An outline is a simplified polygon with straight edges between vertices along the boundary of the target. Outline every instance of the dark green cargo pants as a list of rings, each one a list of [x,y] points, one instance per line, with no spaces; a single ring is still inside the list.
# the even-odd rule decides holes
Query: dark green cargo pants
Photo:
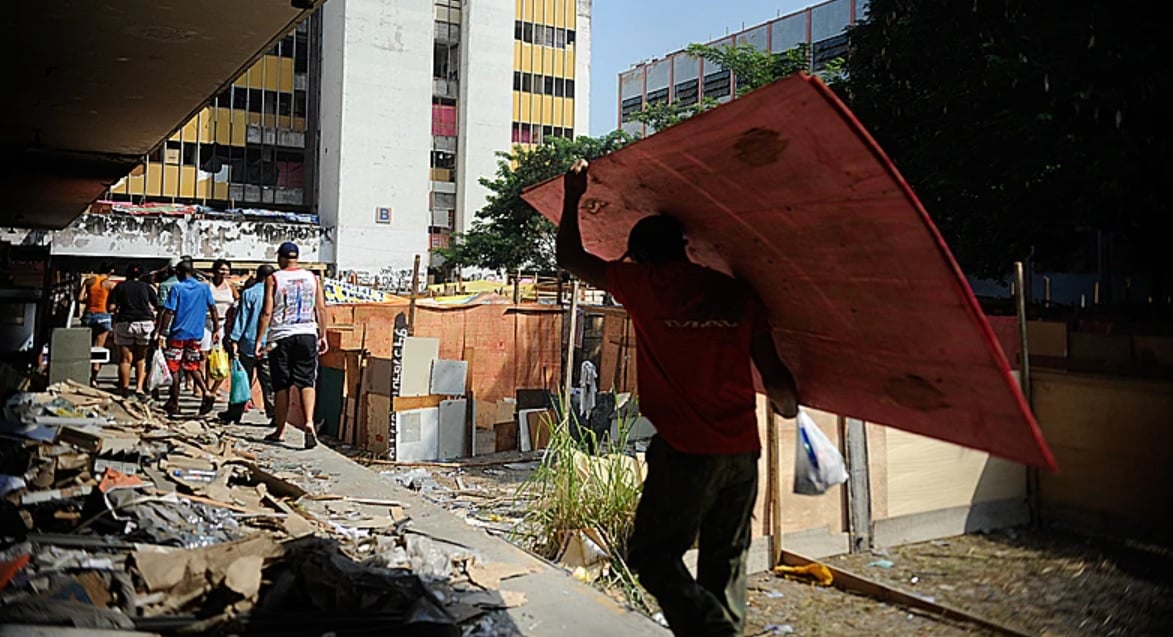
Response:
[[[656,598],[674,634],[678,636],[730,636],[742,634],[746,609],[746,557],[751,539],[751,518],[757,490],[759,452],[731,455],[696,455],[677,452],[658,436],[652,439],[646,454],[648,472],[629,544],[628,559],[630,568],[638,573],[641,584]],[[697,577],[693,579],[681,559],[699,535]]]

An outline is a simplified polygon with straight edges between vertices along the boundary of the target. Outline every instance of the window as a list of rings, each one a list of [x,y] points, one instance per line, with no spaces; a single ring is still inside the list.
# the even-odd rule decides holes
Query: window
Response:
[[[525,23],[523,26],[523,35],[522,39],[526,42],[531,43],[533,42],[534,32],[534,25],[531,23]]]
[[[646,100],[649,105],[668,102],[668,97],[669,89],[666,87],[658,90],[647,92]]]
[[[533,40],[533,44],[540,46],[546,45],[547,43],[545,36],[545,28],[541,25],[534,25]]]
[[[554,89],[553,94],[557,97],[564,97],[565,93],[565,80],[561,78],[555,78],[554,83]]]
[[[545,44],[548,46],[555,46],[555,33],[556,29],[552,26],[544,26],[545,32]]]
[[[523,40],[523,23],[520,21],[515,21],[515,34],[514,36],[516,40]]]
[[[691,80],[679,83],[675,85],[673,102],[682,106],[686,106],[694,104],[698,101],[698,84],[696,80]]]
[[[522,75],[521,90],[527,92],[532,92],[533,88],[533,73],[525,73]]]
[[[554,46],[557,48],[566,48],[566,31],[563,29],[558,29],[555,33],[555,39]]]
[[[550,76],[543,76],[543,94],[548,95],[554,95],[554,78]]]
[[[631,121],[631,115],[642,110],[642,96],[635,96],[630,98],[623,100],[621,104],[621,110],[623,121]]]
[[[727,70],[705,75],[703,82],[703,93],[704,97],[713,97],[717,98],[730,96],[731,92],[731,73]]]
[[[575,98],[574,83],[575,81],[572,79],[567,79],[565,82],[565,97],[570,98]]]
[[[516,70],[513,75],[513,90],[518,91],[522,90],[522,73]]]
[[[576,32],[573,30],[567,30],[566,35],[566,41],[567,45],[571,45],[575,44],[576,40]]]

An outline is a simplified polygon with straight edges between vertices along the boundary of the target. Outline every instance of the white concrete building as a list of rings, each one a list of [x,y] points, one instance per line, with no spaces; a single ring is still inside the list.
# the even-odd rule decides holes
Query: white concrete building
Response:
[[[111,187],[102,216],[135,216],[131,219],[82,219],[50,240],[55,255],[80,258],[165,259],[183,253],[248,263],[267,260],[273,247],[261,244],[270,237],[297,237],[313,261],[366,280],[401,281],[420,255],[423,268],[439,264],[429,251],[448,244],[451,235],[467,229],[489,193],[479,180],[496,174],[499,152],[554,136],[585,134],[589,120],[590,0],[331,0],[208,104],[208,108],[144,160],[144,167]],[[232,234],[232,241],[211,240],[233,224],[274,226]],[[228,222],[217,211],[298,213],[293,219],[239,213]]]

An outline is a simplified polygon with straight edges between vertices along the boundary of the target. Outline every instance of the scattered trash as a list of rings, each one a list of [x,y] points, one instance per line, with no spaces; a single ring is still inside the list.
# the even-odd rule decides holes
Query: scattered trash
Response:
[[[833,582],[834,578],[830,570],[824,565],[815,563],[799,566],[790,566],[782,565],[774,567],[774,573],[782,576],[805,581],[814,580],[814,582],[822,586],[830,586]]]
[[[784,593],[771,589],[764,591],[764,594],[767,598],[776,599],[784,598]]]
[[[894,566],[894,562],[886,559],[879,559],[881,560],[876,560],[867,564],[868,567],[872,567],[884,569],[890,569]]]
[[[769,624],[764,627],[766,634],[777,635],[792,634],[796,632],[793,626],[789,624]]]
[[[389,632],[447,636],[520,634],[505,612],[528,603],[523,593],[499,590],[502,581],[530,573],[526,566],[484,562],[468,548],[410,530],[406,504],[380,497],[344,497],[327,493],[336,476],[290,461],[262,467],[248,444],[201,420],[171,421],[136,399],[125,399],[78,383],[62,382],[41,393],[17,393],[4,403],[0,429],[0,535],[10,539],[0,551],[0,623],[72,626],[81,631],[130,630],[159,634],[307,634]],[[452,496],[425,468],[383,473],[432,499]],[[575,549],[591,557],[589,538]],[[501,526],[512,527],[517,521],[498,516]]]
[[[919,583],[920,579],[919,577],[915,576],[914,576],[909,579],[911,585],[915,585]]]
[[[667,620],[662,612],[656,612],[652,617],[652,619],[665,628],[669,627]]]

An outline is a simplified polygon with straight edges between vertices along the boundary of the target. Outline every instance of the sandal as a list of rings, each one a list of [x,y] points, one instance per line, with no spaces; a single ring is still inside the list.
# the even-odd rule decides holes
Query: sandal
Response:
[[[304,449],[308,450],[312,449],[318,445],[317,435],[311,430],[306,430],[305,434]]]
[[[283,442],[283,436],[276,433],[278,432],[272,432],[261,439],[266,442],[281,443]]]
[[[198,415],[201,416],[205,416],[209,414],[213,411],[215,404],[215,397],[206,397],[202,400]]]

